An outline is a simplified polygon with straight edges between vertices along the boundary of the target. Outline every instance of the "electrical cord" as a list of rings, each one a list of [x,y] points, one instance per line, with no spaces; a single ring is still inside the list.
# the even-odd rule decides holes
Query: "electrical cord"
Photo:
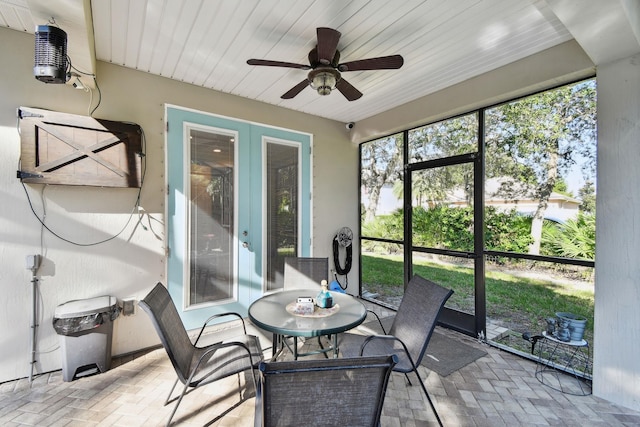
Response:
[[[95,107],[91,110],[91,106],[93,103],[93,93],[94,95],[93,89],[89,88],[91,94],[90,101],[88,109],[88,115],[92,117],[94,113],[100,105],[102,97],[100,88],[95,74],[85,72],[73,66],[70,57],[67,55],[66,57],[68,66],[67,69],[68,74],[72,69],[78,73],[87,76],[92,77],[98,92],[98,102]]]
[[[105,243],[118,237],[126,228],[130,222],[136,209],[137,209],[139,196],[134,207],[134,208],[131,212],[127,221],[118,233],[107,238],[99,241],[87,243],[82,243],[73,241],[62,236],[45,224],[44,220],[39,217],[34,208],[30,197],[27,188],[22,180],[21,183],[26,194],[29,206],[33,214],[40,223],[44,229],[48,231],[57,238],[73,245],[86,247],[87,246],[93,246]]]
[[[115,234],[105,239],[98,241],[87,243],[81,243],[65,238],[45,224],[46,210],[43,213],[42,219],[36,212],[27,189],[23,181],[20,180],[26,195],[29,206],[33,214],[43,228],[50,232],[54,236],[61,240],[76,246],[86,247],[99,245],[110,241],[121,235],[130,223],[135,213],[139,209],[142,190],[146,173],[146,155],[144,154],[146,150],[146,137],[141,127],[142,152],[141,154],[142,160],[142,172],[140,185],[134,205],[124,226]],[[45,206],[43,202],[43,207]]]
[[[98,92],[98,102],[94,108],[90,111],[89,116],[92,116],[99,106],[100,106],[102,97],[101,95],[101,91],[96,78],[95,75],[93,77],[96,88]],[[91,95],[90,106],[93,102],[93,90],[91,90]]]

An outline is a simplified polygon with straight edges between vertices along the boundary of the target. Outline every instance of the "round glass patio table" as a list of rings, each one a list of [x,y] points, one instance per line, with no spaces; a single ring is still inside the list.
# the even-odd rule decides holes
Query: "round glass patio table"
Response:
[[[351,329],[361,324],[366,318],[366,308],[360,301],[351,295],[335,292],[331,293],[335,309],[328,315],[320,315],[312,316],[295,314],[286,308],[296,302],[299,297],[315,297],[320,289],[295,289],[267,295],[257,300],[249,307],[248,314],[250,319],[256,326],[273,334],[273,358],[276,359],[277,355],[286,345],[292,351],[295,361],[298,357],[333,351],[334,358],[338,356],[337,334]],[[331,346],[324,348],[320,342],[320,349],[306,353],[297,353],[297,337],[318,337],[331,335]],[[294,344],[290,347],[284,337],[293,337]]]

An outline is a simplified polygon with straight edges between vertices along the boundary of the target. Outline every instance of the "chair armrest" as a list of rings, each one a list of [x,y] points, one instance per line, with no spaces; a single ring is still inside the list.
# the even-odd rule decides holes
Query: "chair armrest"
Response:
[[[210,316],[204,323],[200,330],[194,344],[196,346],[200,338],[206,328],[211,321],[217,319],[221,317],[230,316],[236,317],[238,319],[242,322],[243,331],[245,335],[247,334],[246,327],[243,317],[239,313],[233,312],[226,312]]]
[[[398,338],[394,336],[390,335],[369,335],[364,341],[361,345],[360,352],[360,356],[364,356],[365,347],[371,342],[375,340],[394,341],[400,343],[402,347],[405,354],[414,370],[417,368],[404,342]]]
[[[218,343],[210,345],[208,349],[201,355],[196,364],[192,369],[189,377],[186,384],[191,384],[196,374],[197,374],[201,364],[209,360],[211,354],[223,348],[230,347],[240,347],[244,349],[249,357],[250,364],[252,371],[260,361],[256,361],[255,364],[250,349],[247,345],[241,342],[235,341],[234,342]],[[213,373],[220,368],[218,368],[208,374],[197,382],[199,383],[204,380],[212,373]],[[255,383],[255,376],[252,372],[252,376]]]
[[[360,356],[363,356],[364,354],[365,347],[371,342],[375,340],[394,341],[400,342],[406,352],[407,350],[405,344],[400,340],[394,336],[390,335],[369,335],[362,343],[360,349]]]
[[[387,332],[384,327],[379,316],[373,310],[367,309],[366,312],[371,314],[375,317],[382,331],[382,335],[386,335],[387,333]]]

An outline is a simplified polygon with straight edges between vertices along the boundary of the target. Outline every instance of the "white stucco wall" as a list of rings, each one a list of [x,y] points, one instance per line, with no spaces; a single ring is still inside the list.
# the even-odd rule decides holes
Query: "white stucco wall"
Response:
[[[165,267],[164,244],[164,103],[172,104],[251,121],[313,134],[313,254],[331,257],[331,239],[340,227],[348,226],[356,231],[358,222],[357,191],[358,147],[350,141],[344,124],[217,92],[101,62],[97,64],[98,83],[102,92],[101,104],[93,116],[97,118],[138,123],[146,134],[147,171],[140,204],[152,218],[153,232],[136,225],[136,215],[118,238],[97,246],[81,247],[59,240],[41,228],[31,212],[23,189],[16,175],[20,153],[20,140],[16,125],[16,109],[21,106],[49,109],[67,113],[88,115],[90,94],[65,85],[43,84],[33,77],[33,36],[0,27],[0,55],[3,65],[0,70],[0,334],[3,350],[0,354],[0,382],[28,376],[30,368],[31,294],[31,272],[25,269],[25,255],[43,253],[45,261],[40,271],[40,285],[37,372],[45,372],[62,368],[58,337],[50,324],[55,308],[66,301],[103,295],[140,299],[158,281],[164,281]],[[116,233],[126,224],[137,194],[136,189],[27,185],[36,212],[42,214],[43,200],[46,207],[46,224],[61,235],[73,241],[86,242],[101,240]],[[114,323],[113,354],[123,354],[160,343],[145,314],[139,309],[135,316],[119,317]],[[352,283],[357,282],[358,268],[356,264],[349,275]],[[357,293],[357,284],[351,284],[349,290]]]
[[[640,411],[640,365],[638,357],[640,352],[640,227],[636,228],[640,222],[640,169],[638,165],[640,161],[640,55],[631,57],[598,67],[598,189],[597,200],[595,302],[594,355],[594,395]]]

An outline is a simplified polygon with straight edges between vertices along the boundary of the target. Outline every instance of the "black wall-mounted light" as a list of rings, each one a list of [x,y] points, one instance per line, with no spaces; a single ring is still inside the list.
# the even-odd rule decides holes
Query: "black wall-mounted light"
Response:
[[[36,27],[35,36],[35,50],[34,73],[35,78],[45,83],[63,84],[66,83],[67,59],[67,36],[66,32],[57,27],[49,25],[40,25]]]

